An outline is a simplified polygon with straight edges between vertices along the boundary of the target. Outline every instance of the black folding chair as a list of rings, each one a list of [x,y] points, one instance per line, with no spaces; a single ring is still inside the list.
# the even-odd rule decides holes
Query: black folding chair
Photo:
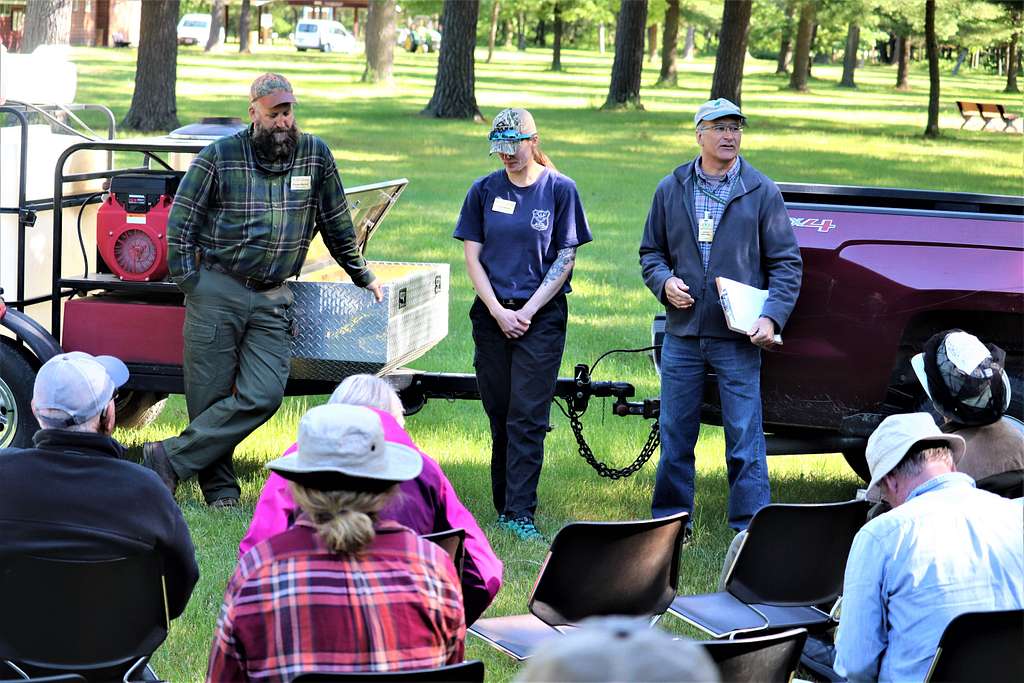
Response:
[[[28,678],[6,679],[0,680],[0,683],[87,683],[87,679],[80,675],[76,674],[60,674],[58,675]]]
[[[959,615],[948,624],[941,637],[926,680],[930,682],[967,681],[984,681],[988,683],[1013,682],[1020,681],[1024,668],[1024,609],[1007,611],[973,612]]]
[[[441,667],[436,669],[380,672],[357,672],[343,673],[311,672],[303,673],[292,679],[292,683],[345,683],[362,681],[380,683],[384,681],[400,683],[425,683],[429,682],[444,683],[480,683],[484,682],[485,667],[481,660],[472,660],[458,664]]]
[[[530,614],[479,619],[468,629],[470,633],[519,661],[527,659],[539,644],[562,633],[586,617],[605,615],[647,616],[654,620],[661,616],[676,594],[683,538],[688,514],[679,513],[673,516],[650,520],[619,522],[576,522],[564,526],[554,538],[528,602]]]
[[[150,656],[166,638],[169,623],[160,555],[154,551],[132,556],[100,561],[85,561],[27,556],[9,556],[0,561],[0,658],[25,677],[72,673],[80,674],[90,681],[121,679],[128,682],[145,667]]]
[[[789,683],[795,674],[807,636],[807,630],[800,628],[757,637],[704,641],[700,643],[714,660],[719,669],[721,680],[733,683]]]
[[[677,597],[667,611],[716,638],[752,631],[772,632],[797,628],[819,631],[836,625],[832,615],[818,608],[835,602],[841,593],[846,562],[854,536],[865,520],[867,504],[862,501],[816,504],[773,504],[760,509],[752,519],[745,542],[726,580],[724,592]]]
[[[460,578],[462,577],[465,552],[464,541],[465,543],[465,529],[461,527],[424,535],[421,537],[438,545],[446,551],[451,558]]]

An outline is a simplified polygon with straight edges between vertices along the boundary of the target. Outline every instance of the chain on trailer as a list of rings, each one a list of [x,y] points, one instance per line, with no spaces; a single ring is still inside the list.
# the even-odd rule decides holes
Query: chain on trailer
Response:
[[[565,398],[565,407],[556,398],[555,403],[568,420],[578,446],[580,456],[602,477],[616,480],[629,477],[641,469],[653,455],[660,444],[659,415],[659,405],[657,401],[647,400],[640,404],[628,402],[620,395],[612,409],[617,415],[639,414],[649,419],[654,418],[648,437],[639,454],[631,464],[622,468],[613,468],[598,460],[585,438],[581,419],[589,406],[591,375],[601,360],[614,353],[640,353],[655,350],[660,346],[650,346],[636,349],[613,349],[602,354],[590,368],[583,363],[576,366],[575,382],[579,390],[573,395]]]

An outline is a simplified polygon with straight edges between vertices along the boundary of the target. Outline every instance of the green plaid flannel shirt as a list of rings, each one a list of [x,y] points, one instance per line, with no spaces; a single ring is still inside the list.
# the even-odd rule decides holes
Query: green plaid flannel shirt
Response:
[[[251,142],[250,128],[220,139],[203,149],[191,164],[176,193],[167,228],[170,275],[184,290],[195,277],[200,260],[216,262],[230,273],[267,282],[279,282],[300,273],[311,239],[319,229],[330,252],[358,286],[365,286],[375,279],[359,251],[345,193],[332,153],[324,141],[310,134],[301,133],[292,164],[269,165],[258,160]]]

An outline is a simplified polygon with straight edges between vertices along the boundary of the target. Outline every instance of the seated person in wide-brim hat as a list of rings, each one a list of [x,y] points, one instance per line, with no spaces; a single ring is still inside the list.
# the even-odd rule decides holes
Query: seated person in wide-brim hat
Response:
[[[370,408],[342,405],[323,405],[308,410],[299,423],[297,451],[269,462],[268,468],[289,480],[292,495],[302,511],[292,528],[255,545],[242,557],[226,591],[214,638],[207,681],[244,680],[289,681],[302,671],[351,672],[433,668],[463,660],[465,625],[458,575],[450,558],[441,548],[394,521],[378,519],[378,515],[398,489],[398,483],[417,477],[423,464],[420,454],[408,446],[386,442],[380,416]]]

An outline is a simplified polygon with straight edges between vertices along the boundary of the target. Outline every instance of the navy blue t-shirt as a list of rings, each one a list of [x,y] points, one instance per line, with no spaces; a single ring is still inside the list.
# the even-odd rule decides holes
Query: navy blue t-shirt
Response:
[[[457,239],[482,243],[480,260],[498,299],[528,299],[537,290],[560,250],[592,242],[592,237],[574,180],[550,169],[545,169],[530,187],[519,187],[511,183],[504,169],[500,169],[475,181],[468,192],[453,235]],[[562,289],[563,294],[571,291],[568,278]]]

